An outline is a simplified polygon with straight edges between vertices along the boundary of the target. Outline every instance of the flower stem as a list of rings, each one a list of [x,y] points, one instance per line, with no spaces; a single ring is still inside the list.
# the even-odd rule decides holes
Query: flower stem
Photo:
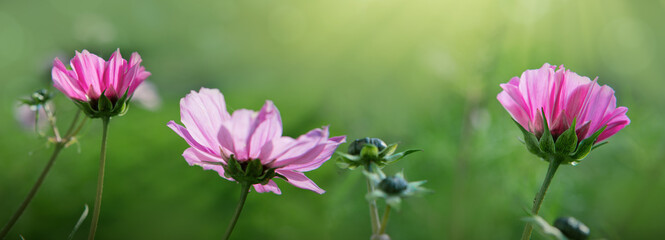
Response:
[[[380,235],[385,233],[386,228],[390,213],[391,207],[390,205],[386,204],[386,208],[384,212],[383,218],[381,224],[380,229],[378,233]]]
[[[0,231],[0,239],[4,239],[8,233],[27,207],[45,179],[46,176],[50,170],[62,149],[66,147],[73,137],[78,131],[72,132],[75,125],[78,121],[81,110],[78,111],[65,135],[64,139],[60,138],[59,132],[55,123],[55,118],[51,110],[46,108],[42,109],[47,113],[48,119],[54,133],[54,137],[56,141],[53,153],[47,163],[38,179],[24,200],[16,211],[12,216],[10,220]]]
[[[249,192],[249,189],[251,185],[247,183],[242,183],[241,186],[241,196],[235,212],[233,217],[227,228],[225,235],[223,239],[228,240],[235,226],[243,207]]]
[[[538,215],[539,210],[549,186],[557,170],[561,163],[559,159],[555,157],[551,157],[549,162],[550,162],[547,173],[539,191],[536,196],[534,200],[534,204],[531,211],[532,215]],[[533,229],[532,223],[527,223],[525,226],[521,240],[529,240]]]
[[[104,172],[105,163],[106,157],[106,149],[108,126],[110,118],[107,117],[102,118],[103,122],[103,133],[101,145],[100,157],[100,161],[98,175],[98,179],[96,197],[90,231],[88,238],[90,240],[94,239],[98,223],[101,204],[103,188]]]
[[[64,148],[65,144],[63,143],[56,143],[54,150],[47,164],[43,170],[37,181],[32,188],[20,206],[12,216],[9,222],[4,226],[0,232],[0,239],[4,239],[5,237],[27,207],[33,198],[40,187],[46,176],[50,170],[61,150]]]
[[[370,213],[370,217],[372,229],[372,234],[377,233],[377,232],[379,228],[379,216],[376,203],[376,200],[370,200],[369,203]],[[373,190],[373,187],[368,178],[367,183],[368,187],[368,191],[370,194]]]

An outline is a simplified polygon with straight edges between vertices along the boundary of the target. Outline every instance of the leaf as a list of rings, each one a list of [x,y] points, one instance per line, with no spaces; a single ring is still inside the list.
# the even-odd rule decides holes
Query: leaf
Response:
[[[415,149],[413,150],[409,150],[395,154],[391,155],[388,157],[386,157],[387,163],[393,163],[398,161],[410,154],[417,152],[424,151],[419,149]]]
[[[340,156],[339,157],[347,159],[351,161],[359,161],[360,159],[360,157],[358,156],[345,153],[339,151],[335,153]]]
[[[84,210],[79,219],[72,230],[69,236],[68,235],[68,240],[74,239],[73,238],[74,236],[77,231],[81,225],[87,217],[89,210],[89,208],[87,204],[84,205]]]
[[[396,144],[392,144],[390,145],[384,149],[379,153],[379,157],[381,158],[383,157],[392,155],[396,150],[398,145]]]

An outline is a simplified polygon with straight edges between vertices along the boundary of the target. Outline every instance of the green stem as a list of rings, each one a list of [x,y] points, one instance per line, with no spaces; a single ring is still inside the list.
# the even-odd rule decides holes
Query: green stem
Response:
[[[246,183],[242,183],[241,190],[241,196],[237,207],[234,215],[232,219],[227,228],[225,235],[223,239],[228,240],[235,226],[243,207],[249,192],[249,188],[251,187],[251,184]]]
[[[0,231],[0,239],[4,239],[8,233],[27,207],[45,179],[46,176],[50,170],[61,150],[65,148],[71,139],[78,131],[72,132],[73,128],[78,120],[80,114],[80,110],[78,111],[71,124],[67,132],[65,139],[60,138],[60,134],[56,125],[54,114],[50,110],[45,107],[43,109],[49,117],[49,121],[54,133],[54,137],[56,141],[54,150],[50,158],[38,179],[24,200],[16,211],[12,216],[10,220]]]
[[[43,170],[37,181],[32,188],[20,206],[12,216],[9,222],[4,226],[0,232],[0,239],[4,239],[10,230],[17,221],[29,204],[33,198],[40,187],[46,176],[50,170],[61,150],[64,148],[65,144],[63,143],[56,143],[54,150],[47,164]]]
[[[534,204],[531,211],[532,215],[537,215],[544,199],[545,195],[552,180],[557,170],[561,163],[560,159],[555,157],[551,157],[549,162],[550,162],[548,170],[544,180],[539,191],[536,196],[534,200]],[[532,223],[527,223],[525,226],[521,240],[529,240],[533,229]]]
[[[370,200],[369,203],[370,217],[372,230],[372,234],[378,233],[377,232],[379,228],[379,216],[377,208],[376,200]],[[367,185],[368,193],[371,193],[374,189],[369,179],[367,179]]]
[[[69,127],[68,131],[66,132],[65,137],[68,138],[76,134],[74,133],[73,135],[72,132],[81,114],[81,110],[79,108],[76,113],[74,118],[73,118],[72,122]]]
[[[390,213],[391,207],[391,206],[387,204],[385,209],[383,218],[381,224],[380,229],[378,233],[380,235],[385,233],[386,228]]]
[[[100,157],[100,161],[98,175],[98,179],[96,197],[90,231],[88,238],[90,240],[94,239],[98,223],[101,204],[103,188],[104,172],[105,163],[106,157],[106,152],[107,138],[108,126],[110,118],[107,117],[102,118],[103,122],[103,133],[101,145]]]

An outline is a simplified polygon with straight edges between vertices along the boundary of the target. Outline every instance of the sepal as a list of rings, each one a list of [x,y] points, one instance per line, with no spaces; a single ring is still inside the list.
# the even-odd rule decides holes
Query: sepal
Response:
[[[242,162],[238,162],[232,154],[227,161],[226,165],[221,164],[225,171],[225,176],[233,179],[238,182],[242,183],[246,183],[251,185],[256,184],[260,184],[264,185],[268,183],[271,179],[277,176],[283,178],[285,177],[276,173],[274,168],[267,168],[262,165],[259,159],[255,159],[247,161]]]
[[[129,107],[129,100],[128,91],[125,91],[122,97],[116,100],[111,99],[106,96],[104,91],[97,100],[84,101],[78,100],[73,100],[76,105],[90,118],[96,118],[120,116],[125,115]]]

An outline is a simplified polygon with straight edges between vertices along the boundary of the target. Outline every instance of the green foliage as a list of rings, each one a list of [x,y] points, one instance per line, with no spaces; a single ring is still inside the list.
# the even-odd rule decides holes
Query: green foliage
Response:
[[[181,155],[188,145],[165,125],[168,120],[180,121],[179,99],[202,86],[221,89],[231,109],[259,109],[266,98],[274,101],[283,117],[284,135],[295,137],[317,127],[329,125],[332,136],[377,136],[399,140],[400,147],[426,150],[411,158],[389,165],[385,171],[405,169],[410,179],[428,179],[427,187],[436,191],[422,198],[410,198],[401,205],[406,210],[391,215],[390,235],[394,239],[520,239],[523,227],[521,207],[529,206],[547,168],[514,139],[519,133],[496,98],[499,85],[529,69],[539,68],[544,62],[563,65],[615,89],[618,105],[628,107],[632,124],[607,140],[611,143],[594,150],[576,168],[560,167],[540,214],[550,221],[563,213],[584,219],[598,239],[649,239],[665,235],[662,220],[665,179],[665,144],[663,80],[660,64],[665,61],[663,1],[629,1],[625,0],[599,1],[430,1],[426,0],[336,1],[198,1],[194,4],[182,1],[105,1],[71,0],[64,4],[54,1],[0,1],[0,70],[3,74],[0,101],[0,225],[4,224],[29,191],[52,149],[30,131],[21,130],[13,115],[17,100],[40,88],[51,89],[60,128],[64,130],[78,108],[52,86],[50,72],[55,56],[66,62],[76,50],[87,49],[107,59],[118,46],[126,59],[133,50],[139,52],[163,101],[162,108],[154,112],[132,105],[125,116],[111,120],[104,198],[98,239],[219,239],[238,199],[238,185],[221,178],[217,173],[188,165]],[[331,160],[306,175],[327,192],[322,196],[275,179],[283,195],[251,193],[234,234],[239,239],[368,239],[367,203],[360,198],[367,192],[361,171],[340,171]],[[65,148],[24,216],[20,219],[8,239],[18,239],[18,233],[29,239],[66,238],[83,205],[94,201],[101,121],[91,120],[78,135],[79,148]],[[85,239],[87,227],[85,222],[74,239]]]

